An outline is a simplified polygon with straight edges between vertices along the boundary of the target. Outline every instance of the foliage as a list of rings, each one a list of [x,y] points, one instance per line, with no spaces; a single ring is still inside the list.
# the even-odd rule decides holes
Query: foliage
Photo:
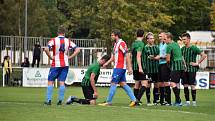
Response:
[[[176,37],[187,30],[193,31],[194,30],[210,30],[210,17],[211,15],[211,28],[213,29],[214,24],[213,11],[213,5],[211,14],[210,14],[211,0],[131,0],[109,0],[111,1],[103,0],[41,0],[37,1],[33,0],[28,0],[28,36],[54,36],[59,25],[64,25],[68,30],[68,36],[76,38],[96,38],[106,40],[106,45],[111,45],[110,36],[111,29],[120,29],[123,34],[123,39],[127,41],[128,45],[135,39],[135,32],[137,28],[143,28],[146,32],[150,31],[156,34],[161,31],[171,31]],[[0,27],[0,33],[4,35],[24,35],[25,5],[25,0],[2,0],[0,3],[0,14],[1,18]]]

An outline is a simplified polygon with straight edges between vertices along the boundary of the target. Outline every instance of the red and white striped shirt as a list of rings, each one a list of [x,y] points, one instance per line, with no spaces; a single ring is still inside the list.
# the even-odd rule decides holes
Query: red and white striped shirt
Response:
[[[54,67],[62,67],[69,66],[68,59],[68,55],[67,55],[69,50],[74,48],[74,50],[77,46],[77,45],[67,38],[66,38],[63,36],[58,36],[52,39],[48,42],[48,47],[51,48],[52,48],[53,52],[53,58],[51,66]]]
[[[118,42],[117,41],[114,45],[114,61],[115,63],[114,68],[117,68],[126,69],[126,55],[128,48],[127,50],[127,46],[125,42],[121,39],[119,39]]]

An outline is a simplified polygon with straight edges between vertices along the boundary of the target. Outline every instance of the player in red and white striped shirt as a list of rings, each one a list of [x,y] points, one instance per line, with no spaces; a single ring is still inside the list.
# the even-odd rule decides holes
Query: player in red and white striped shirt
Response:
[[[77,45],[67,38],[65,38],[65,29],[61,27],[60,27],[58,31],[58,36],[52,39],[48,42],[48,47],[45,48],[45,51],[47,55],[52,61],[52,62],[48,77],[47,98],[47,99],[45,103],[47,105],[51,105],[52,94],[53,90],[53,84],[56,78],[60,83],[59,92],[58,100],[58,103],[56,104],[61,105],[62,103],[62,101],[64,97],[65,87],[65,81],[68,73],[69,67],[69,65],[68,60],[71,59],[77,55],[80,51],[80,49],[76,46]],[[70,56],[67,55],[70,49],[74,49],[74,53]],[[53,53],[53,55],[52,56],[49,50],[52,49]]]
[[[133,107],[134,105],[135,107],[136,99],[130,87],[127,85],[126,80],[126,74],[125,76],[126,70],[126,64],[128,68],[128,72],[131,73],[131,64],[130,59],[127,53],[128,50],[127,47],[126,43],[121,39],[121,33],[119,30],[115,30],[113,31],[112,32],[111,37],[115,42],[114,46],[113,53],[110,60],[103,65],[104,66],[106,66],[113,61],[115,62],[115,65],[113,71],[112,77],[111,84],[108,97],[107,98],[105,103],[100,104],[98,105],[105,106],[110,105],[112,104],[112,100],[114,95],[116,91],[117,84],[120,84],[130,98],[132,102],[131,102],[129,106]]]

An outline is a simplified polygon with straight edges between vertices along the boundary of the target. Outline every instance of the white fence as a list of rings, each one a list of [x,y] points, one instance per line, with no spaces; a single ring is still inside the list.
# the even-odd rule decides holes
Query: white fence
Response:
[[[97,58],[97,54],[99,54],[103,52],[105,52],[106,49],[105,42],[101,40],[97,39],[70,39],[75,43],[82,49],[81,51],[76,58],[70,61],[70,65],[75,66],[81,67],[82,66],[87,66],[93,62]],[[16,65],[20,65],[22,61],[23,63],[24,57],[24,37],[20,36],[6,36],[0,35],[0,58],[2,63],[5,55],[9,55],[11,58],[11,60],[12,64]],[[38,40],[40,43],[41,47],[43,47],[47,46],[47,42],[51,39],[50,38],[42,37],[27,37],[27,53],[26,57],[28,57],[31,64],[33,56],[34,43],[35,44]],[[40,64],[42,65],[46,65],[50,63],[50,62],[44,52],[43,53],[42,51]]]

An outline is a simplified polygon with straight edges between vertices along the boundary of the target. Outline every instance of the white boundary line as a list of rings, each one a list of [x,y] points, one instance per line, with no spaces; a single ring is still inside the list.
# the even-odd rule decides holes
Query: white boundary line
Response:
[[[112,108],[121,108],[125,109],[138,110],[152,111],[163,112],[167,112],[180,113],[189,114],[200,115],[209,116],[209,114],[204,113],[190,112],[186,111],[174,110],[170,110],[166,109],[168,110],[158,109],[147,109],[143,107],[143,108],[128,107],[124,106],[98,106],[97,104],[97,107]],[[44,105],[41,103],[42,104],[36,103],[32,103],[28,102],[30,103],[20,102],[9,102],[3,101],[1,102],[0,100],[0,104],[17,104],[22,105],[26,105],[30,104],[29,105],[33,104]],[[69,106],[74,105],[72,106],[76,106],[89,107],[89,105],[73,104],[69,105],[68,106]],[[63,103],[63,106],[67,106],[68,105],[64,105]],[[180,107],[174,107],[177,108],[182,108]],[[55,105],[54,103],[53,105]]]

